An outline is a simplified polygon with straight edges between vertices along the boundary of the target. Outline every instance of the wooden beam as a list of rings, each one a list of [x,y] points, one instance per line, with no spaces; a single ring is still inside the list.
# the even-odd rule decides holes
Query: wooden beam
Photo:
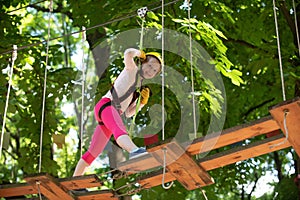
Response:
[[[229,145],[260,135],[275,131],[280,129],[276,121],[270,116],[268,116],[247,124],[243,124],[235,127],[224,130],[221,134],[219,133],[214,133],[194,140],[190,145],[186,144],[183,146],[188,146],[187,151],[189,154],[194,155],[201,153],[208,152],[208,151]]]
[[[194,155],[205,152],[232,144],[236,143],[240,141],[260,135],[280,130],[280,128],[276,121],[270,116],[268,116],[247,124],[240,125],[235,127],[224,130],[221,134],[217,133],[210,134],[204,137],[198,138],[193,141],[189,143],[182,144],[183,147],[186,147],[186,150],[189,155]],[[153,169],[162,165],[149,155],[123,162],[118,165],[118,170],[134,173],[138,172]],[[173,139],[169,139],[154,145],[156,146],[152,145],[146,150],[150,152],[158,151],[173,141]]]
[[[223,167],[227,165],[254,157],[260,156],[264,154],[290,147],[291,146],[288,142],[281,144],[286,138],[281,135],[278,135],[259,141],[253,143],[246,146],[241,146],[219,153],[209,156],[199,160],[198,161],[201,165],[206,171],[212,170],[219,167]],[[162,176],[162,170],[152,172],[142,177],[138,180],[139,184],[144,185],[145,188],[149,188],[157,186],[161,184]],[[171,176],[173,175],[169,171],[165,175],[166,179],[167,177],[166,182],[176,180],[176,178]]]
[[[69,178],[65,178],[59,179],[60,184],[64,187],[69,190],[73,190],[86,188],[99,187],[102,185],[101,180],[94,174],[91,175],[79,176]]]
[[[300,155],[300,104],[300,98],[298,97],[292,100],[286,101],[271,108],[270,112],[273,117],[278,123],[281,129],[287,137],[287,138],[289,142],[293,147],[298,155],[299,157]],[[286,128],[284,127],[285,125],[286,123]]]
[[[41,175],[37,175],[24,178],[27,182],[28,183],[32,185],[36,190],[42,192],[40,193],[48,199],[51,200],[63,199],[66,200],[71,200],[74,198],[69,194],[68,194],[66,189],[62,186],[53,178],[50,175],[46,174],[39,174]]]
[[[137,182],[142,186],[142,188],[148,189],[159,185],[162,184],[162,177],[163,171],[164,170],[160,169],[156,171],[155,171],[143,176],[144,177],[139,178]],[[177,180],[176,179],[173,175],[166,170],[165,179],[164,177],[165,183],[167,183],[173,181]]]
[[[256,157],[272,152],[287,148],[291,146],[289,142],[283,143],[282,143],[285,139],[282,134],[273,137],[267,138],[263,140],[255,142],[252,143],[246,146],[241,146],[225,151],[200,159],[198,161],[203,167],[207,171],[232,164],[237,162]]]
[[[181,146],[174,141],[173,141],[164,146],[164,149],[156,150],[151,153],[154,158],[163,165],[165,163],[167,169],[169,173],[173,176],[188,190],[192,190],[214,183],[213,180],[207,172],[190,157]]]
[[[92,191],[85,194],[81,194],[76,196],[76,199],[79,200],[118,200],[118,196],[117,198],[111,190],[102,190],[100,191]]]
[[[121,171],[122,171],[126,172],[130,174],[133,173],[137,173],[143,171],[149,170],[160,166],[160,164],[155,158],[150,155],[152,154],[148,154],[146,155],[132,159],[129,160],[118,164],[117,168]]]
[[[14,184],[0,185],[0,197],[6,197],[21,196],[26,195],[37,194],[38,192],[33,186],[26,183],[21,183],[19,184]]]

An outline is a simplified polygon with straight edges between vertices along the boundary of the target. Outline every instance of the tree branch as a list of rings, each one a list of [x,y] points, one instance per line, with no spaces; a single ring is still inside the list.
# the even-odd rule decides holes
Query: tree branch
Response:
[[[271,99],[263,101],[263,102],[259,104],[254,106],[255,107],[252,107],[245,112],[246,113],[242,115],[244,116],[247,116],[253,111],[258,108],[262,107],[267,104],[275,100],[275,98],[271,98]]]
[[[288,9],[286,4],[285,0],[281,0],[279,3],[279,8],[282,12],[285,19],[293,35],[294,41],[294,43],[297,47],[297,38],[296,29],[294,21],[291,16],[290,13],[290,9]]]
[[[252,187],[251,191],[248,195],[248,200],[251,200],[251,197],[255,189],[256,189],[257,183],[259,179],[258,174],[256,173],[254,173],[255,178],[254,182],[254,186]]]

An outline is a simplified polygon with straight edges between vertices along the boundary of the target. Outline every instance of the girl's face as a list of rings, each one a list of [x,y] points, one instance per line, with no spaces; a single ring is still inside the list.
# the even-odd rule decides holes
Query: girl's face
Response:
[[[156,58],[148,56],[147,61],[142,63],[142,76],[146,79],[150,79],[154,77],[159,73],[161,69],[161,65],[160,63]]]

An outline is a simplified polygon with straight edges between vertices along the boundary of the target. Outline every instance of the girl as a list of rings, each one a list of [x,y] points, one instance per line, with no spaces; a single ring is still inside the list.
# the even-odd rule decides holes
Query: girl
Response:
[[[99,124],[96,128],[94,132],[90,146],[87,152],[82,156],[77,165],[73,176],[78,176],[83,175],[88,166],[90,166],[97,156],[102,152],[110,138],[113,135],[118,145],[122,148],[130,153],[129,156],[131,158],[140,156],[148,152],[143,148],[138,148],[129,137],[124,124],[121,118],[121,114],[127,117],[133,116],[136,112],[137,100],[133,100],[133,95],[135,91],[136,87],[141,87],[141,83],[143,79],[150,79],[156,76],[161,70],[162,61],[159,54],[155,52],[145,54],[143,51],[132,48],[130,48],[124,51],[124,61],[125,67],[116,80],[115,80],[114,85],[111,90],[106,93],[96,105],[94,109],[95,117]],[[140,105],[138,109],[139,110],[147,103],[150,95],[150,89],[145,87],[141,89],[140,93],[141,97]],[[141,65],[141,69],[139,69],[134,59],[135,57],[139,57],[142,61]]]

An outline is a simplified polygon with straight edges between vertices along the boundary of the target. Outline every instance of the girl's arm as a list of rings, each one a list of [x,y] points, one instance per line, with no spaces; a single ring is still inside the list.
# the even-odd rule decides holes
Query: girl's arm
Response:
[[[136,106],[137,100],[131,104],[127,109],[124,114],[125,114],[126,117],[129,118],[135,115],[136,113]],[[145,105],[140,103],[140,105],[138,111],[139,112],[144,106]]]
[[[129,48],[125,50],[124,55],[124,59],[125,69],[133,69],[137,67],[135,61],[134,63],[134,58],[137,57],[143,57],[145,56],[143,51],[138,50],[133,48]]]

